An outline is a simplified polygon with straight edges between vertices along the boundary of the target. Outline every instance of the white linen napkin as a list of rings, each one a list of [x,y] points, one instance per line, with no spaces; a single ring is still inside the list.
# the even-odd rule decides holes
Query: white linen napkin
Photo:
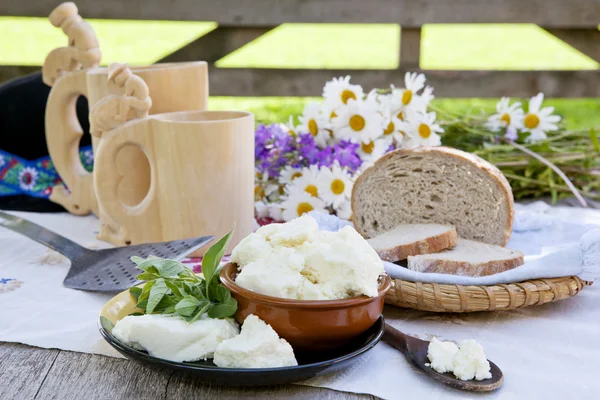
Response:
[[[563,218],[553,212],[553,208],[544,203],[538,202],[526,206],[517,205],[513,234],[507,247],[523,251],[525,255],[525,264],[512,270],[484,277],[469,277],[446,274],[416,272],[393,263],[385,262],[386,272],[393,278],[416,282],[469,285],[490,285],[517,282],[533,279],[569,276],[578,276],[583,279],[592,281],[600,275],[600,230],[597,225],[584,222],[596,222],[595,220],[573,221],[573,217]],[[351,223],[320,212],[310,213],[317,220],[320,229],[334,231]]]

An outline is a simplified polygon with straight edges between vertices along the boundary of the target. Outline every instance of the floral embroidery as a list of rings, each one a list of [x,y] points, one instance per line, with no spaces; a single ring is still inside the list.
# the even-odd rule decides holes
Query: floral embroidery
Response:
[[[22,194],[40,198],[47,198],[51,195],[53,187],[63,183],[54,167],[53,163],[49,157],[44,157],[36,160],[30,161],[0,150],[0,196],[6,196]],[[93,153],[90,146],[79,149],[79,157],[84,168],[90,173],[93,169]]]

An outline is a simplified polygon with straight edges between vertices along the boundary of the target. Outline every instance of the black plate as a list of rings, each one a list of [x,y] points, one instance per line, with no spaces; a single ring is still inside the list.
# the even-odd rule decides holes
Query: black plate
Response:
[[[384,327],[384,319],[381,315],[374,325],[367,331],[344,347],[331,351],[305,352],[299,352],[295,354],[299,365],[291,367],[257,369],[223,368],[217,367],[211,360],[194,362],[174,362],[154,357],[143,351],[134,349],[120,342],[110,333],[112,328],[109,321],[101,317],[99,323],[99,330],[106,341],[124,356],[148,367],[183,371],[193,376],[199,381],[220,385],[233,386],[258,386],[286,384],[305,380],[320,375],[328,374],[339,370],[355,362],[378,343],[383,335]]]

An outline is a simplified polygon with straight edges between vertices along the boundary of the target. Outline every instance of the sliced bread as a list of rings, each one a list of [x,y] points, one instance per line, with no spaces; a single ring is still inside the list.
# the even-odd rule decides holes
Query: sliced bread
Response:
[[[415,271],[422,272],[449,274],[465,276],[486,276],[506,271],[524,264],[524,255],[521,251],[508,249],[503,247],[459,238],[456,244],[453,248],[433,254],[420,255],[408,257],[408,268]]]
[[[459,150],[441,147],[401,149],[386,154],[359,176],[354,185],[352,196],[353,221],[357,230],[366,238],[372,238],[390,230],[401,224],[434,223],[451,225],[455,227],[460,237],[503,246],[507,243],[511,233],[514,210],[514,203],[511,189],[506,179],[498,169],[479,157]]]
[[[431,224],[401,224],[393,229],[367,240],[370,245],[376,250],[382,260],[393,262],[406,259],[409,256],[424,254],[435,253],[454,246],[457,240],[457,233],[455,228],[451,225]]]

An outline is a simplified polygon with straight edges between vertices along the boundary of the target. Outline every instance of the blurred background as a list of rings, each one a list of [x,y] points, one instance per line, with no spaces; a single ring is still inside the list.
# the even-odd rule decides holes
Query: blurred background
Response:
[[[551,99],[544,104],[556,107],[570,130],[594,126],[600,122],[600,102],[595,95],[598,90],[598,28],[593,21],[599,15],[595,1],[468,1],[451,2],[419,1],[409,10],[410,2],[378,0],[373,2],[325,0],[317,1],[179,1],[157,2],[121,1],[96,2],[81,0],[76,2],[82,15],[94,28],[100,41],[103,65],[116,61],[139,65],[165,61],[205,60],[214,63],[210,70],[211,109],[244,109],[254,112],[259,123],[284,122],[292,114],[300,114],[310,95],[318,96],[325,81],[334,76],[350,74],[353,82],[361,84],[368,90],[374,87],[403,86],[404,71],[424,69],[436,97],[434,105],[460,113],[492,111],[499,96],[528,97],[542,91]],[[37,70],[51,49],[65,45],[65,35],[49,23],[46,15],[60,2],[40,0],[5,3],[0,8],[0,82]],[[369,22],[396,20],[406,25],[386,23],[358,24],[362,20]],[[429,21],[448,21],[460,23],[420,24]],[[155,20],[151,18],[184,19],[188,21]],[[290,20],[324,23],[285,23]],[[465,21],[503,22],[466,24]],[[218,23],[192,20],[219,19]],[[530,71],[544,71],[534,76]],[[474,9],[473,4],[486,5]]]

